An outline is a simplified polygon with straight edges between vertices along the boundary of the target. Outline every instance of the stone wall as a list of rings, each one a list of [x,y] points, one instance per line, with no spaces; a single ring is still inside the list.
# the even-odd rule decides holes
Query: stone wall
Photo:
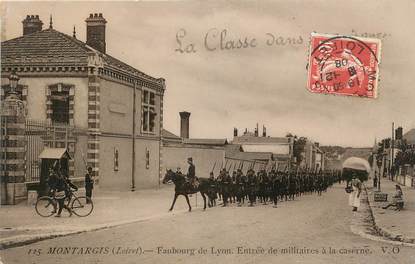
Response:
[[[22,200],[26,199],[27,193],[25,182],[25,158],[25,138],[24,134],[25,128],[25,113],[24,106],[22,101],[9,95],[2,103],[0,116],[1,114],[1,142],[0,163],[1,167],[0,171],[1,187],[1,204],[15,204]]]

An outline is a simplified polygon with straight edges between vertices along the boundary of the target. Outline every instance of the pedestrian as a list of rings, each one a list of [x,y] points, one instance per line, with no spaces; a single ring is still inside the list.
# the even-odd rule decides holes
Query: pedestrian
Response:
[[[375,170],[375,174],[373,180],[373,187],[376,188],[377,186],[378,180],[377,176],[377,172]]]
[[[86,203],[89,204],[92,199],[92,193],[94,182],[92,176],[92,167],[88,165],[87,172],[85,175],[85,185],[86,197],[90,198],[89,199],[89,200],[87,199]]]
[[[357,177],[355,173],[353,173],[351,184],[352,190],[349,195],[349,205],[353,207],[352,211],[357,211],[357,210],[360,206],[360,197],[362,186],[361,188],[362,183],[361,182]]]
[[[54,169],[52,167],[50,168],[49,168],[48,187],[49,187],[48,194],[50,197],[54,197],[55,196],[57,180],[58,180],[57,174],[56,174]],[[56,200],[52,199],[52,203],[54,208],[52,212],[52,213],[56,213],[57,209],[57,204]]]
[[[395,193],[392,198],[392,203],[391,203],[386,206],[385,206],[381,208],[386,209],[392,206],[396,207],[396,209],[394,210],[401,211],[399,210],[403,209],[404,203],[403,197],[403,193],[401,188],[399,185],[395,185],[396,189]]]

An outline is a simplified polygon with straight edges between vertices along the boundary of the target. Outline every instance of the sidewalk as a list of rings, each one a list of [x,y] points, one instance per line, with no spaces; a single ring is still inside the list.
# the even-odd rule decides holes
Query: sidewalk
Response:
[[[0,249],[32,243],[37,241],[54,237],[108,228],[125,224],[170,216],[175,214],[187,212],[188,207],[184,197],[180,196],[177,201],[173,212],[168,212],[172,202],[174,194],[174,186],[163,186],[159,189],[117,192],[103,191],[98,188],[94,189],[93,197],[94,207],[92,214],[86,217],[78,217],[75,215],[69,217],[67,211],[63,210],[61,218],[51,217],[47,218],[41,217],[36,213],[34,206],[28,206],[26,201],[14,206],[0,206]],[[203,199],[198,194],[196,207],[196,197],[194,194],[190,199],[192,209],[202,208],[203,204]],[[79,195],[83,194],[84,190],[80,189]]]
[[[404,209],[400,211],[396,211],[392,208],[386,209],[382,209],[382,206],[386,205],[391,202],[393,194],[395,193],[395,185],[398,183],[385,179],[381,179],[381,191],[388,194],[388,202],[374,202],[373,188],[367,188],[368,192],[370,206],[372,210],[375,223],[375,227],[380,234],[392,240],[394,240],[409,243],[415,243],[415,230],[414,226],[415,220],[415,189],[403,186],[401,186],[403,193],[403,197],[405,202]]]

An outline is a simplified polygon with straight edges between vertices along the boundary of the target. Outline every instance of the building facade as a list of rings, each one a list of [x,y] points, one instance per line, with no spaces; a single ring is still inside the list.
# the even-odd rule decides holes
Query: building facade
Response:
[[[13,72],[19,76],[17,92],[25,107],[26,119],[42,121],[52,125],[63,125],[74,129],[74,141],[67,146],[73,159],[70,164],[70,177],[83,177],[85,170],[85,162],[92,167],[101,187],[108,189],[133,190],[137,188],[148,188],[158,186],[160,174],[161,131],[163,127],[163,99],[165,88],[165,81],[161,78],[155,78],[142,72],[111,56],[106,51],[106,38],[105,31],[107,20],[100,14],[91,14],[86,20],[87,34],[85,43],[77,39],[75,33],[71,37],[54,29],[51,21],[48,28],[42,30],[42,23],[38,16],[27,16],[23,23],[23,36],[2,42],[1,47],[1,98],[6,98],[10,89],[9,77]]]

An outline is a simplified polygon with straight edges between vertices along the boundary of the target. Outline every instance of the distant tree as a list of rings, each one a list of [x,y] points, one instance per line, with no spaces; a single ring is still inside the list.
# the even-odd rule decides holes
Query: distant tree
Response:
[[[413,149],[409,148],[406,142],[407,141],[402,141],[399,146],[400,151],[396,154],[396,156],[394,164],[397,169],[400,166],[407,164],[414,165],[415,163],[415,152]]]

